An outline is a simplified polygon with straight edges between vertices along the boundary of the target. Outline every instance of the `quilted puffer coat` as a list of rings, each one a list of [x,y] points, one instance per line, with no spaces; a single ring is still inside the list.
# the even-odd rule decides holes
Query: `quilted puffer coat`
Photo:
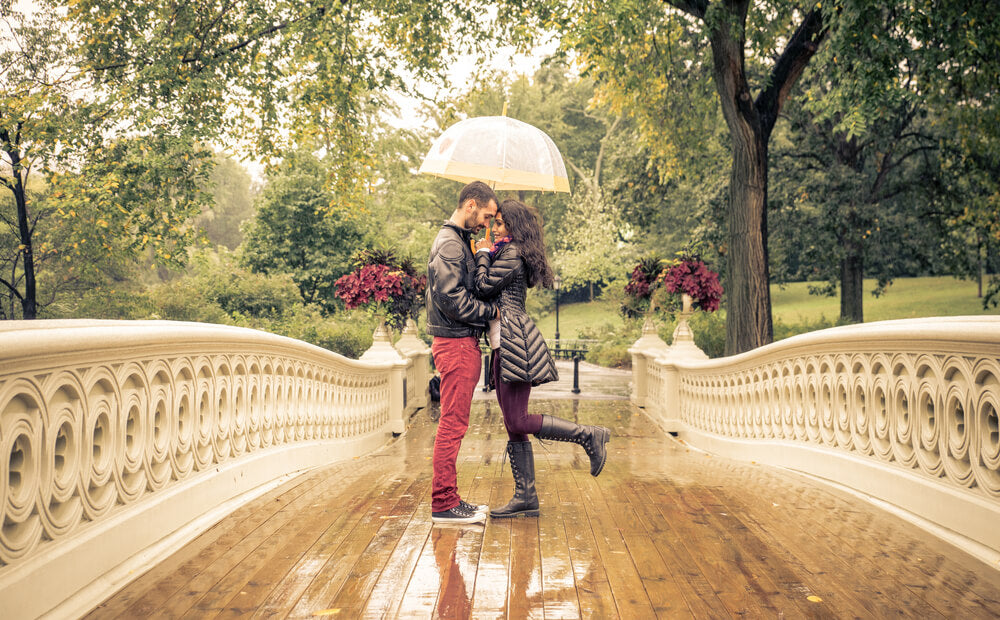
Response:
[[[525,309],[527,282],[524,263],[516,243],[512,242],[501,247],[492,259],[487,251],[477,252],[476,286],[478,295],[487,301],[499,297],[500,319],[500,377],[504,382],[530,382],[533,386],[558,380],[558,372],[543,337]]]

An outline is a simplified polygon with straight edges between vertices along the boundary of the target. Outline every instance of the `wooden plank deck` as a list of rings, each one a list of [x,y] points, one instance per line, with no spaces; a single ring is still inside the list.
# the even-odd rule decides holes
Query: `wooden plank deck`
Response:
[[[534,411],[613,427],[608,465],[598,479],[590,478],[584,453],[574,444],[536,443],[536,479],[543,515],[537,519],[496,520],[484,525],[433,527],[429,517],[430,460],[435,426],[430,412],[417,412],[404,436],[379,453],[305,474],[241,508],[92,611],[89,618],[233,618],[237,617],[444,618],[888,618],[1000,618],[1000,572],[896,517],[846,493],[783,470],[726,460],[688,449],[662,432],[639,410],[621,400],[547,400],[533,403]],[[508,466],[501,459],[506,439],[496,401],[477,400],[458,464],[460,492],[472,503],[505,504],[513,488]]]

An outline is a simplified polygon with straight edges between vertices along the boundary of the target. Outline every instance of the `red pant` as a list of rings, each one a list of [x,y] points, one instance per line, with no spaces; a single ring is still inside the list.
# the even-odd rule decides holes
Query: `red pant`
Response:
[[[432,347],[435,366],[441,375],[440,396],[441,413],[436,434],[433,454],[432,511],[437,512],[450,510],[459,503],[456,463],[462,440],[468,428],[472,398],[481,372],[482,362],[477,337],[456,338],[434,337]]]
[[[528,406],[532,385],[528,382],[516,382],[506,383],[501,380],[501,371],[499,355],[499,350],[494,350],[491,359],[491,371],[498,401],[500,405],[509,440],[513,442],[519,442],[530,441],[527,435],[536,433],[541,429],[542,415],[528,414]]]

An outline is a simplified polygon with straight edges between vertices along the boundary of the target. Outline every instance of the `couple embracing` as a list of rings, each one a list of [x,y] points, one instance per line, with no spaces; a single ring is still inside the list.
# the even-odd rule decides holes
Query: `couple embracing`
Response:
[[[485,521],[487,510],[492,518],[539,515],[532,446],[528,436],[580,444],[590,458],[592,476],[597,476],[604,466],[610,430],[600,426],[585,426],[553,416],[528,413],[528,402],[532,386],[556,380],[559,376],[543,338],[524,308],[527,288],[538,285],[551,288],[554,274],[547,261],[540,222],[533,209],[514,199],[499,203],[493,189],[478,180],[462,188],[457,208],[433,241],[429,257],[426,296],[428,333],[433,336],[432,350],[435,366],[441,375],[440,396],[441,412],[433,450],[432,521],[436,523],[472,523]],[[486,505],[473,505],[460,498],[457,487],[456,460],[468,426],[471,403],[481,370],[479,339],[486,332],[491,348],[491,382],[495,388],[509,439],[507,449],[515,484],[514,497],[504,506],[490,511]],[[471,238],[492,222],[495,243],[486,238],[474,244]]]

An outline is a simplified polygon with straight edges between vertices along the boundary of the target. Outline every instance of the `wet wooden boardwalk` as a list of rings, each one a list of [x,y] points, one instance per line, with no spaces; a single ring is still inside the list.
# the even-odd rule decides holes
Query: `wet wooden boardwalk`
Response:
[[[589,477],[583,451],[571,444],[536,445],[537,484],[543,515],[537,519],[496,520],[483,525],[434,527],[429,519],[430,457],[435,426],[429,411],[416,413],[405,436],[376,454],[305,474],[240,509],[92,611],[91,618],[234,618],[239,617],[434,618],[890,618],[987,618],[1000,616],[1000,570],[981,563],[896,517],[850,495],[789,472],[712,457],[689,449],[658,430],[639,410],[620,400],[550,400],[534,403],[535,411],[607,425],[614,429],[608,465],[598,479]],[[473,404],[473,422],[459,458],[460,492],[473,503],[505,504],[513,488],[509,468],[501,458],[506,439],[496,402],[478,400]]]

